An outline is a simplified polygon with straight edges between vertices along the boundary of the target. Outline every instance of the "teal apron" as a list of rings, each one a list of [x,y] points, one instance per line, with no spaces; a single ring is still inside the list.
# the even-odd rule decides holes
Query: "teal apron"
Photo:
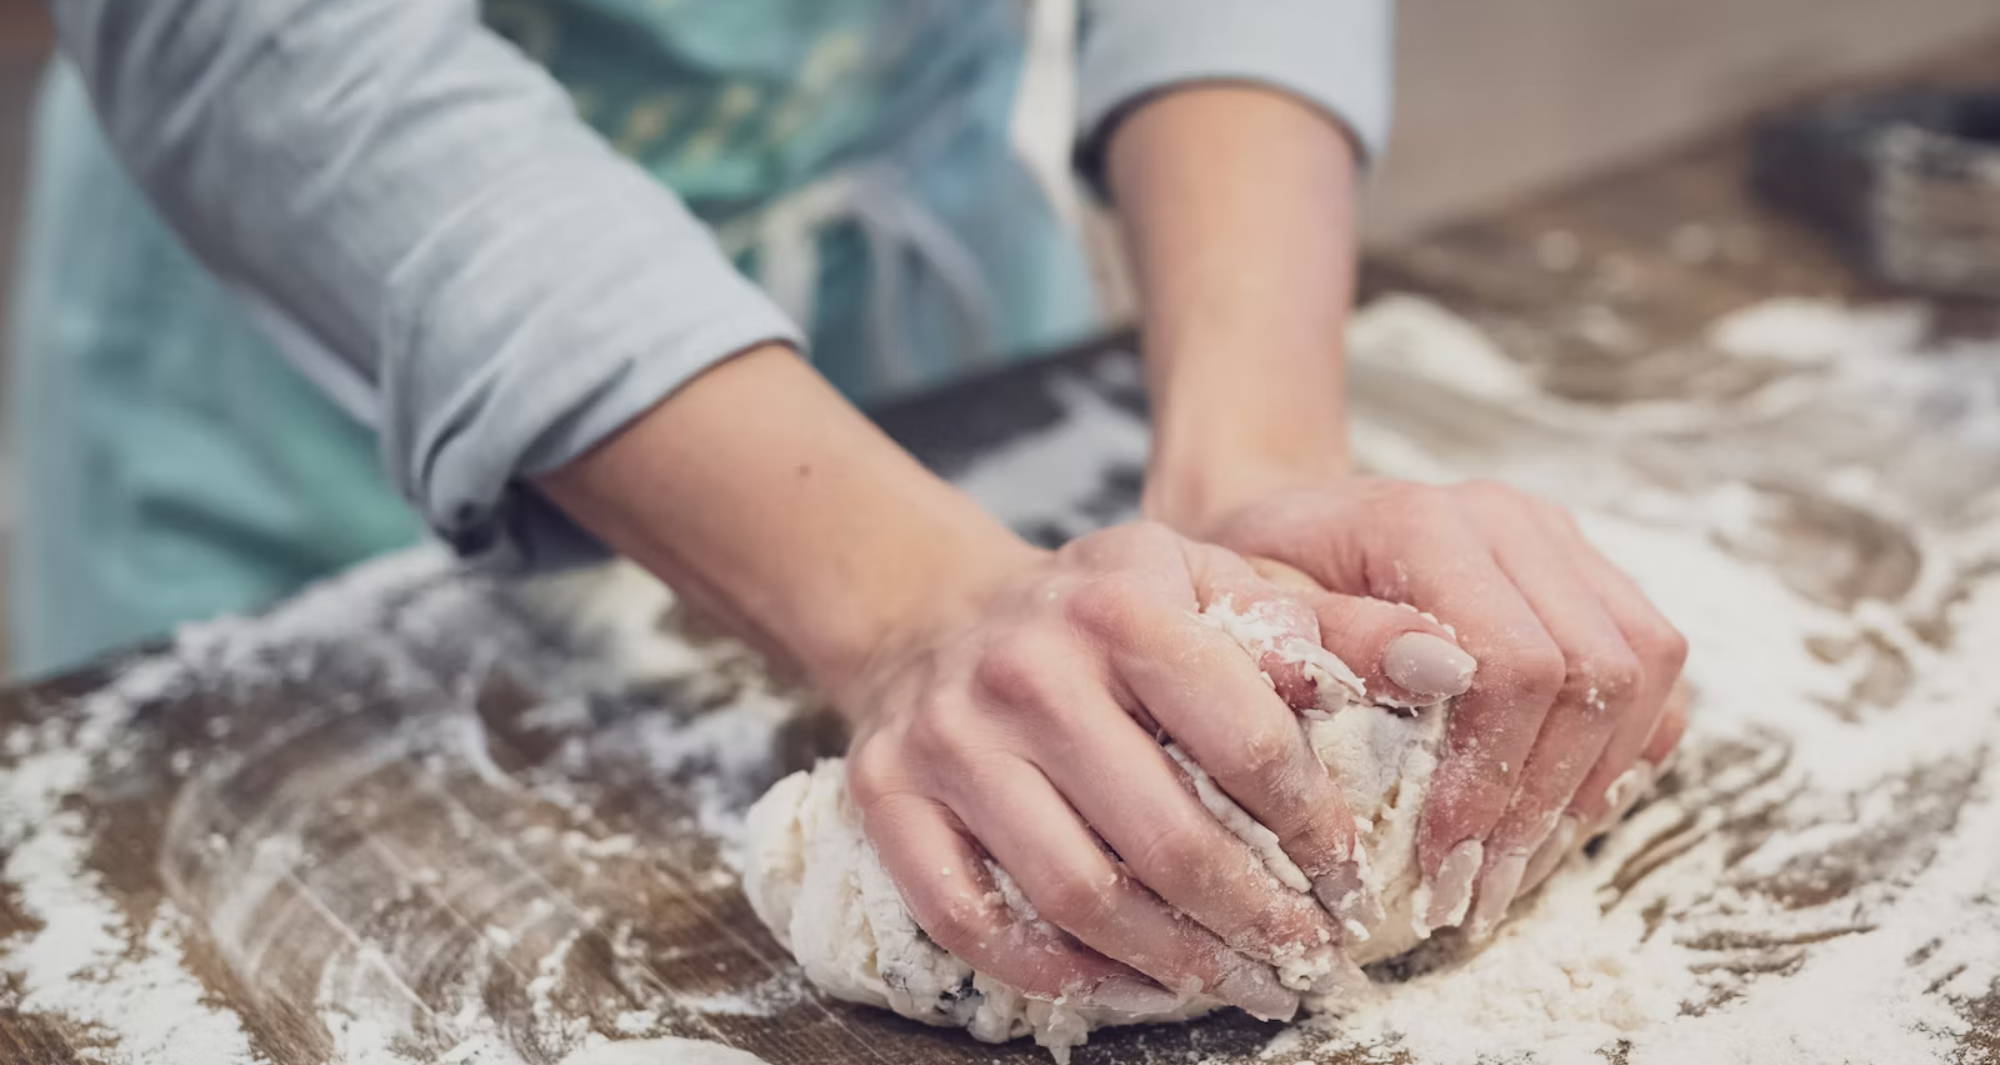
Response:
[[[497,0],[487,20],[568,86],[581,116],[712,223],[740,265],[809,326],[815,362],[847,395],[864,404],[947,380],[985,362],[1080,337],[1100,322],[1086,258],[1047,175],[1024,164],[1012,113],[1023,64],[1028,8],[999,0]],[[16,673],[42,673],[166,631],[180,621],[260,607],[313,579],[422,537],[422,525],[386,482],[370,435],[303,380],[169,232],[123,174],[101,138],[73,71],[53,69],[41,101],[12,342],[17,534],[10,546],[11,649]]]

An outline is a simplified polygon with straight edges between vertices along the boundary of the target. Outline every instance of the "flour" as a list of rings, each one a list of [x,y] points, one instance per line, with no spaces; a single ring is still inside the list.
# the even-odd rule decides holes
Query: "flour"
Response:
[[[72,731],[53,718],[46,727],[17,726],[5,744],[17,761],[0,776],[0,874],[14,887],[20,909],[41,927],[0,943],[0,969],[12,982],[0,981],[0,1005],[26,1014],[49,1014],[98,1032],[109,1040],[106,1065],[247,1065],[258,1060],[237,1018],[208,1004],[209,991],[185,969],[182,943],[188,924],[171,904],[160,906],[145,929],[136,928],[88,862],[90,841],[83,815],[63,802],[86,785],[94,761],[115,760],[121,754],[120,736],[135,708],[171,692],[183,678],[177,666],[142,661],[88,701]]]
[[[762,1058],[712,1041],[671,1038],[605,1043],[578,1051],[563,1060],[562,1065],[766,1065]]]
[[[1949,339],[1920,307],[1793,301],[1751,307],[1720,322],[1704,343],[1754,383],[1721,399],[1594,405],[1554,399],[1478,331],[1433,305],[1401,297],[1362,311],[1352,344],[1356,454],[1370,471],[1420,479],[1501,476],[1575,506],[1592,540],[1630,571],[1690,637],[1695,719],[1676,770],[1592,855],[1571,860],[1481,952],[1436,940],[1410,958],[1370,966],[1374,984],[1263,1047],[1270,1065],[1407,1057],[1424,1065],[1727,1062],[1981,1061],[1961,1040],[1976,1016],[2000,1014],[2000,866],[1994,764],[2000,736],[2000,344]],[[696,829],[739,848],[744,807],[786,768],[780,753],[805,704],[737,645],[697,635],[665,591],[626,566],[518,587],[457,573],[441,550],[425,548],[363,567],[260,618],[193,625],[165,654],[133,661],[100,692],[0,732],[0,878],[29,928],[0,943],[0,1007],[84,1027],[103,1040],[85,1058],[108,1065],[250,1065],[263,1060],[247,1025],[188,970],[198,953],[318,1024],[338,1065],[511,1065],[614,1050],[593,1033],[720,1036],[707,1022],[786,1024],[824,1010],[798,969],[746,966],[735,944],[647,942],[651,911],[610,896],[570,906],[592,882],[644,874],[686,893],[728,891],[729,872],[660,833]],[[1055,422],[962,471],[967,484],[1017,527],[1077,533],[1124,516],[1112,470],[1144,463],[1144,425],[1089,379],[1059,387]],[[184,801],[167,850],[183,859],[165,898],[137,904],[93,869],[98,797],[148,772],[169,774]],[[411,824],[477,842],[484,866],[459,869],[406,838],[393,866],[328,870],[305,842],[347,824]],[[216,816],[204,797],[240,787],[297,732],[363,720],[388,704],[398,713],[251,802],[252,824]],[[258,758],[146,747],[151,710],[197,693],[208,707],[305,684],[325,705],[199,717],[187,734]],[[652,782],[680,805],[608,821],[609,775]],[[1205,1053],[1150,1033],[1136,1056],[1150,1065],[1194,1065]],[[482,883],[540,895],[448,920]],[[460,793],[536,817],[488,825],[442,800]],[[549,750],[528,768],[502,757],[493,720]],[[611,987],[578,944],[594,935],[619,982]],[[546,891],[531,877],[554,869],[588,878]],[[704,951],[723,952],[738,968],[711,971]],[[1132,361],[1105,358],[1097,373],[1128,373]],[[495,1018],[493,1001],[518,1002],[519,1015]],[[406,929],[373,914],[424,916]]]
[[[1186,1019],[1219,1009],[1219,1002],[1191,988],[1169,1006],[1138,1011],[1077,991],[1050,1002],[1028,998],[975,970],[922,934],[861,829],[859,814],[847,792],[843,760],[830,759],[777,783],[750,811],[741,868],[746,896],[771,932],[790,949],[815,987],[838,998],[883,1007],[926,1024],[965,1028],[977,1038],[995,1042],[1029,1033],[1061,1061],[1097,1027]],[[1300,729],[1360,826],[1357,853],[1363,856],[1360,892],[1382,904],[1365,908],[1349,897],[1337,908],[1350,933],[1342,941],[1289,944],[1273,965],[1279,983],[1298,992],[1310,1010],[1340,1009],[1359,980],[1358,966],[1406,952],[1430,934],[1416,917],[1423,894],[1416,857],[1417,822],[1443,743],[1448,710],[1441,704],[1412,710],[1372,705],[1351,669],[1316,642],[1290,635],[1259,607],[1243,610],[1224,598],[1198,615],[1232,638],[1252,662],[1294,665],[1316,681],[1317,705],[1301,710]],[[1169,742],[1165,753],[1186,772],[1200,802],[1249,848],[1249,858],[1280,887],[1307,894],[1314,886],[1280,847],[1278,837],[1219,789],[1200,766]],[[987,898],[1020,921],[1048,930],[1006,871],[993,868],[998,889]]]
[[[1970,651],[2000,642],[2000,592],[1987,572],[2000,558],[1993,527],[2000,401],[1951,402],[1952,395],[2000,396],[2000,350],[1960,342],[1922,351],[1930,330],[1921,309],[1783,301],[1720,321],[1710,341],[1734,357],[1777,365],[1767,383],[1729,404],[1681,407],[1651,401],[1611,411],[1548,399],[1480,336],[1435,307],[1406,299],[1373,306],[1356,324],[1356,381],[1410,388],[1433,410],[1358,400],[1358,457],[1380,471],[1419,479],[1487,475],[1527,482],[1579,506],[1588,536],[1635,577],[1689,636],[1697,715],[1667,798],[1642,806],[1590,859],[1574,858],[1483,951],[1445,946],[1376,972],[1374,990],[1286,1033],[1266,1055],[1280,1062],[1405,1053],[1427,1065],[1503,1061],[1598,1063],[1614,1047],[1629,1061],[1952,1060],[1968,1003],[2000,997],[2000,929],[1973,897],[2000,891],[1995,801],[1981,771],[2000,747],[2000,657]],[[1867,546],[1805,560],[1763,558],[1803,515]],[[1651,465],[1675,460],[1695,472],[1668,489],[1645,484],[1615,446],[1578,455],[1573,433],[1619,441]],[[1016,523],[1089,528],[1059,497],[1016,498],[988,493]],[[1015,472],[1042,468],[1040,456],[1003,454],[972,471],[977,484],[1009,484]],[[1116,430],[1066,422],[1047,437],[1119,440]],[[1069,418],[1122,420],[1119,408],[1073,401]],[[1878,470],[1883,438],[1912,444],[1897,468]],[[1903,550],[1915,561],[1907,574],[1865,569]],[[1715,441],[1676,439],[1669,454],[1653,438],[1699,430]],[[1912,408],[1933,440],[1910,439]],[[1940,432],[1960,451],[1937,460]]]
[[[1732,558],[1713,546],[1769,519],[1745,507],[1763,492],[1725,480],[1674,507],[1612,505],[1582,515],[1589,537],[1632,574],[1691,638],[1688,676],[1699,696],[1677,796],[1642,809],[1593,860],[1574,859],[1487,948],[1377,985],[1378,995],[1299,1027],[1271,1045],[1270,1058],[1392,1050],[1442,1065],[1490,1061],[1601,1062],[1614,1046],[1628,1063],[1957,1060],[1956,1038],[1968,1025],[1961,1004],[2000,995],[2000,919],[1973,899],[2000,889],[2000,867],[1989,842],[2000,837],[2000,805],[1978,773],[2000,743],[2000,662],[1976,649],[2000,640],[2000,585],[1977,574],[1996,557],[1992,527],[1931,521],[1918,533],[1925,567],[1897,597],[1841,612],[1769,569]],[[1922,316],[1905,307],[1853,312],[1833,305],[1789,303],[1754,309],[1717,327],[1716,343],[1770,355],[1850,380],[1821,399],[1864,415],[1887,395],[1930,397],[1975,356],[1961,349],[1933,370],[1903,349],[1924,334]],[[1857,684],[1880,660],[1858,647],[1891,646],[1914,679],[1893,710],[1850,710]],[[1909,507],[1895,486],[1850,468],[1829,488],[1882,514]],[[1973,443],[1997,440],[1992,405],[1945,424]],[[1935,849],[1899,846],[1896,840],[1950,819],[1952,827]],[[1989,346],[1963,386],[1976,391],[1994,378],[2000,355]],[[1912,793],[1906,773],[1943,778],[1943,794]],[[1940,626],[1952,631],[1944,646],[1914,635],[1912,625]],[[1773,829],[1746,838],[1726,826],[1772,819]],[[1731,749],[1728,768],[1686,772]],[[1991,480],[1967,507],[1991,506]],[[1959,598],[1940,609],[1939,585]]]

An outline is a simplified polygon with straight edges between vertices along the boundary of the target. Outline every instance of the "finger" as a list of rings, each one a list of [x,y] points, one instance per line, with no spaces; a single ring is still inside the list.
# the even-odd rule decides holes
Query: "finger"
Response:
[[[1297,592],[1318,592],[1327,590],[1322,584],[1303,571],[1289,564],[1275,559],[1256,556],[1241,556],[1257,576],[1281,589]]]
[[[1210,776],[1219,790],[1277,836],[1280,848],[1318,888],[1323,880],[1336,899],[1348,897],[1360,883],[1354,851],[1354,822],[1339,792],[1308,745],[1298,717],[1274,691],[1239,644],[1222,630],[1183,609],[1169,609],[1145,599],[1121,601],[1092,595],[1075,599],[1078,623],[1099,634],[1122,694],[1153,720]]]
[[[1643,792],[1636,774],[1645,771],[1640,762],[1643,748],[1658,722],[1686,659],[1687,642],[1643,594],[1631,578],[1590,547],[1568,514],[1552,509],[1541,517],[1546,530],[1569,547],[1579,575],[1596,592],[1638,658],[1643,674],[1633,702],[1634,711],[1622,718],[1593,769],[1578,786],[1571,810],[1582,825],[1591,826],[1604,820],[1617,800]]]
[[[1158,987],[1130,969],[1089,950],[1043,922],[1023,920],[1000,903],[1002,896],[984,861],[944,807],[915,793],[900,793],[862,804],[864,828],[919,926],[942,947],[976,969],[1035,998],[1050,999],[1081,994],[1136,1013],[1172,1010],[1179,997]]]
[[[1377,599],[1320,592],[1308,597],[1317,618],[1322,645],[1356,670],[1371,702],[1407,707],[1427,706],[1465,693],[1471,686],[1478,663],[1457,645],[1446,627],[1411,606]]]
[[[1324,615],[1346,625],[1351,620],[1336,601],[1300,572],[1267,559],[1260,564],[1211,545],[1192,545],[1187,552],[1203,617],[1219,625],[1232,641],[1251,654],[1261,673],[1292,709],[1308,714],[1331,714],[1368,695],[1367,683],[1325,646],[1319,619]],[[1364,940],[1385,915],[1380,898],[1367,886],[1366,857],[1352,841],[1349,856],[1323,875],[1315,871],[1310,878],[1312,890],[1354,942]],[[1205,803],[1230,806],[1230,816],[1247,817],[1227,794],[1215,794],[1214,779],[1178,751],[1174,755],[1192,775]],[[1441,632],[1442,627],[1412,610],[1383,604]],[[1330,795],[1339,796],[1338,786],[1328,788]],[[1252,822],[1259,833],[1269,829]]]
[[[1623,819],[1654,787],[1686,729],[1687,721],[1688,693],[1684,685],[1675,685],[1651,728],[1647,739],[1634,766],[1615,780],[1605,794],[1605,809],[1600,819],[1594,823],[1596,831],[1606,831]]]
[[[1691,708],[1691,695],[1685,684],[1676,684],[1670,693],[1659,721],[1654,727],[1641,753],[1641,758],[1655,767],[1658,772],[1664,773],[1686,732]]]
[[[1095,567],[1123,571],[1117,579],[1101,579],[1076,602],[1077,621],[1104,641],[1123,634],[1128,612],[1162,609],[1176,613],[1198,612],[1220,597],[1234,601],[1248,623],[1233,634],[1260,645],[1251,656],[1272,667],[1264,682],[1294,709],[1309,710],[1317,703],[1316,686],[1303,670],[1275,651],[1287,641],[1296,638],[1316,645],[1318,632],[1311,612],[1297,597],[1283,594],[1276,584],[1263,580],[1241,556],[1215,546],[1189,542],[1156,523],[1143,522],[1099,532],[1063,548],[1078,560]]]
[[[1204,617],[1221,628],[1244,651],[1289,708],[1300,712],[1337,709],[1359,694],[1357,678],[1341,663],[1322,662],[1322,668],[1312,668],[1321,646],[1318,622],[1304,595],[1264,582],[1243,561],[1216,549],[1201,547],[1190,552],[1195,557],[1211,551],[1222,557],[1201,567],[1196,576],[1197,603]]]
[[[1288,1018],[1296,1008],[1297,996],[1280,985],[1270,967],[1234,952],[1209,930],[1178,915],[1116,865],[1071,808],[1037,768],[1016,758],[989,761],[963,774],[949,801],[970,832],[1012,876],[1039,916],[1105,956],[1120,961],[1182,994],[1203,990],[1264,1019]]]
[[[1428,889],[1420,919],[1434,928],[1462,920],[1484,857],[1484,842],[1509,805],[1526,760],[1567,674],[1563,654],[1535,611],[1489,551],[1484,537],[1448,499],[1423,494],[1404,504],[1416,509],[1395,524],[1400,538],[1393,548],[1393,581],[1381,581],[1377,593],[1394,593],[1453,628],[1459,645],[1480,664],[1468,690],[1452,703],[1445,746],[1419,830],[1419,857]]]
[[[1603,809],[1594,821],[1580,814],[1578,822],[1589,827],[1592,835],[1609,831],[1625,818],[1640,801],[1651,792],[1658,778],[1665,755],[1671,753],[1673,743],[1678,741],[1679,732],[1685,728],[1685,713],[1674,714],[1673,707],[1679,701],[1670,696],[1668,706],[1655,716],[1649,730],[1645,748],[1631,766],[1617,776],[1603,793],[1600,800]],[[1653,746],[1655,736],[1661,736],[1666,750],[1659,758],[1648,758],[1645,752]],[[1670,718],[1677,719],[1678,724],[1670,724]]]
[[[1312,883],[1281,849],[1275,835],[1236,810],[1241,821],[1232,832],[1200,799],[1194,782],[1152,738],[1138,728],[1105,693],[1077,691],[1060,700],[1064,708],[1054,714],[1036,713],[1037,725],[1060,741],[1039,743],[1032,760],[1142,884],[1174,908],[1194,919],[1236,950],[1271,963],[1293,962],[1333,942],[1334,924],[1308,894]],[[1235,833],[1246,832],[1266,845],[1257,848]]]
[[[1685,685],[1676,684],[1641,753],[1639,764],[1648,770],[1647,788],[1633,787],[1630,802],[1636,802],[1663,773],[1686,729],[1689,698]],[[1557,827],[1529,862],[1521,891],[1525,893],[1540,885],[1576,847],[1590,836],[1583,831],[1585,823],[1573,810],[1563,815]],[[1596,830],[1601,830],[1627,810],[1618,810],[1615,817],[1588,823]]]
[[[1531,510],[1510,503],[1511,498],[1486,505],[1481,516],[1492,534],[1496,559],[1534,610],[1564,658],[1565,679],[1518,774],[1519,785],[1511,803],[1487,839],[1477,898],[1467,928],[1477,938],[1489,933],[1506,912],[1524,877],[1531,856],[1557,827],[1560,816],[1622,722],[1636,716],[1652,717],[1651,707],[1634,707],[1642,676],[1641,664],[1596,594],[1575,572],[1572,562],[1541,529]]]

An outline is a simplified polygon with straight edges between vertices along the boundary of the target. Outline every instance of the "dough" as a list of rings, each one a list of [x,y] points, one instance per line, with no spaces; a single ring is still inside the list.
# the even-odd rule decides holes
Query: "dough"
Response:
[[[835,998],[882,1007],[926,1024],[963,1028],[982,1041],[996,1042],[1031,1034],[1061,1060],[1096,1027],[1188,1019],[1221,1007],[1216,1000],[1195,994],[1167,1013],[1139,1015],[1110,1009],[1086,999],[1034,1000],[974,970],[923,935],[861,829],[858,814],[848,796],[842,759],[829,759],[779,782],[749,810],[743,887],[758,916],[793,953],[814,985]],[[1301,665],[1317,683],[1318,705],[1300,716],[1304,734],[1362,825],[1367,882],[1383,901],[1382,911],[1349,919],[1346,941],[1302,954],[1279,967],[1280,979],[1301,992],[1309,1011],[1337,1006],[1358,966],[1406,952],[1429,935],[1417,916],[1425,905],[1416,858],[1415,831],[1444,735],[1447,707],[1392,708],[1368,702],[1360,679],[1335,656],[1308,640],[1284,636],[1276,621],[1254,609],[1241,613],[1225,601],[1202,612],[1257,660],[1268,652]],[[1295,891],[1310,890],[1305,877],[1277,845],[1277,837],[1224,795],[1195,764],[1169,743],[1166,750],[1187,769],[1205,806],[1257,853],[1274,879]]]
[[[565,1057],[561,1065],[767,1065],[763,1059],[744,1051],[711,1041],[665,1037],[661,1038],[603,1043],[577,1051]]]

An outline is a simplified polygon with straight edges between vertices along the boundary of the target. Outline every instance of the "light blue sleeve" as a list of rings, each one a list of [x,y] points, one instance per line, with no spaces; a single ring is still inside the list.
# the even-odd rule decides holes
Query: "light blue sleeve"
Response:
[[[476,0],[52,0],[61,47],[81,67],[102,122],[121,158],[173,227],[267,324],[293,361],[378,432],[392,476],[434,529],[466,553],[531,566],[557,563],[594,546],[520,481],[576,457],[722,357],[768,339],[800,343],[797,328],[722,256],[708,232],[669,191],[616,153],[578,119],[560,85],[479,21]]]
[[[1259,83],[1288,91],[1319,107],[1346,126],[1366,159],[1380,156],[1390,119],[1393,29],[1393,0],[1080,0],[1078,160],[1095,178],[1105,138],[1121,116],[1146,97],[1184,83],[1221,80]]]

